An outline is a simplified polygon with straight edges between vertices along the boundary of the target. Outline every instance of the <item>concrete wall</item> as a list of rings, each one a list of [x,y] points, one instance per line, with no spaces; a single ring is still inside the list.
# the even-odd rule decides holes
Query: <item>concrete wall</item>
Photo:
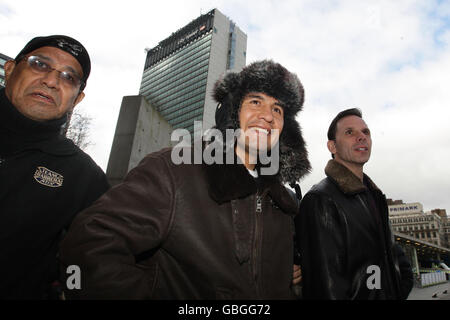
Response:
[[[170,136],[173,130],[166,120],[147,102],[143,96],[138,95],[136,96],[127,96],[123,98],[109,160],[106,174],[111,186],[120,183],[129,171],[135,167],[146,155],[172,145],[170,141]]]

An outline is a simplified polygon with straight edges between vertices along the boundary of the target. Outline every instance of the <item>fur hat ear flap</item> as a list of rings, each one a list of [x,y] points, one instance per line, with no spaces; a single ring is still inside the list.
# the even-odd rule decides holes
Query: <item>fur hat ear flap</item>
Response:
[[[304,176],[310,172],[311,166],[308,158],[308,154],[305,141],[304,141],[299,123],[293,118],[289,117],[285,119],[283,130],[280,137],[280,170],[279,172],[282,182],[293,184],[298,181]]]
[[[235,97],[233,94],[240,90],[240,78],[239,74],[235,73],[227,73],[222,79],[218,80],[215,84],[213,93],[213,97],[218,103],[215,115],[216,127],[220,130],[224,130],[228,128],[232,128],[236,129],[236,124],[234,119],[236,111],[239,107],[238,105],[236,109],[235,103],[240,103],[235,101]]]

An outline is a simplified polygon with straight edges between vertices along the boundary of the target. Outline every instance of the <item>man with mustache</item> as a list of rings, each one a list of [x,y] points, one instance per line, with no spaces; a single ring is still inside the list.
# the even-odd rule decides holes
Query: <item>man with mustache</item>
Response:
[[[137,167],[129,172],[123,183],[113,188],[76,218],[61,246],[61,259],[64,265],[79,265],[81,272],[81,288],[67,291],[67,298],[97,299],[294,299],[291,289],[293,278],[293,217],[298,211],[298,199],[284,187],[283,182],[296,183],[310,168],[304,141],[295,115],[303,108],[304,90],[297,76],[273,61],[264,60],[250,64],[239,73],[229,73],[216,83],[213,95],[219,106],[216,112],[216,128],[225,139],[228,130],[241,132],[215,150],[215,154],[224,153],[232,157],[222,157],[223,161],[195,163],[174,163],[171,148],[147,155]],[[270,163],[261,163],[260,155],[270,151]],[[189,146],[182,152],[191,150]],[[207,144],[206,149],[214,144]]]
[[[0,91],[0,291],[0,299],[53,299],[53,289],[58,283],[58,271],[57,253],[60,240],[76,214],[89,205],[108,189],[108,184],[104,173],[87,154],[82,151],[70,140],[61,134],[67,121],[67,115],[84,97],[84,90],[90,71],[90,59],[86,50],[77,40],[61,35],[37,37],[28,42],[14,60],[7,61],[4,66],[6,85]]]
[[[301,256],[303,296],[306,299],[399,299],[406,298],[412,287],[412,281],[403,287],[398,264],[398,250],[395,246],[389,222],[387,202],[384,195],[367,175],[363,173],[363,167],[370,157],[372,144],[371,133],[358,108],[343,110],[333,120],[328,131],[328,148],[332,156],[325,169],[326,178],[312,188],[302,200],[299,214],[296,218],[296,233]]]

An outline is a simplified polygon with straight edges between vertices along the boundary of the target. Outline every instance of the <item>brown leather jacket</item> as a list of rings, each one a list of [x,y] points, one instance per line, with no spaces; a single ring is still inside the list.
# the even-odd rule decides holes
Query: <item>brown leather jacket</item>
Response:
[[[171,160],[171,148],[149,155],[134,169],[130,172],[123,183],[111,189],[92,206],[77,216],[62,244],[61,255],[63,266],[78,265],[81,270],[81,290],[68,290],[65,295],[70,298],[94,299],[292,299],[290,287],[292,279],[293,251],[293,216],[298,210],[298,203],[286,189],[273,177],[264,177],[259,189],[243,165],[174,165]]]

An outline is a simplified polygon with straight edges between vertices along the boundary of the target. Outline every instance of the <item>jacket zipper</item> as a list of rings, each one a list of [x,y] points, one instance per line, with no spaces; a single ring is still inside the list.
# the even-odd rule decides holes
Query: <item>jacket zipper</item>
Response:
[[[260,247],[261,225],[260,221],[262,217],[262,195],[256,195],[255,218],[255,238],[254,251],[253,258],[254,256],[253,266],[254,278],[256,287],[256,291],[257,297],[260,297],[260,283],[259,279],[258,268],[259,264],[258,264],[260,252]]]
[[[382,240],[382,244],[383,258],[386,270],[386,275],[388,279],[387,281],[392,284],[392,279],[391,270],[389,262],[389,258],[386,246],[386,244],[389,244],[389,240],[388,242],[385,235],[384,228],[386,227],[384,221],[384,216],[381,217],[382,223],[381,229],[380,231],[378,227],[377,229],[377,233],[381,232],[380,236]],[[359,194],[357,197],[363,206],[366,212],[370,215],[371,215],[369,208],[366,205],[364,201]],[[384,293],[389,295],[389,299],[393,299],[391,295],[390,290],[388,290]],[[396,290],[398,291],[397,287],[396,285]],[[376,225],[378,226],[377,222]]]
[[[257,195],[256,200],[256,211],[257,213],[261,213],[262,211],[262,200],[260,195]]]
[[[393,237],[393,232],[390,225],[388,215],[384,214],[388,212],[387,206],[383,205],[381,209],[380,207],[382,226],[383,238],[386,243],[384,247],[385,257],[385,263],[387,263],[387,266],[394,266],[387,268],[388,277],[388,281],[392,282],[396,293],[396,297],[393,297],[391,291],[389,299],[394,299],[398,298],[401,294],[401,290],[398,278],[397,276],[395,263],[393,259],[392,250],[391,244],[395,243],[395,239]],[[386,204],[386,198],[381,192],[377,192],[377,197],[376,201],[381,204]],[[390,234],[390,237],[387,235]]]

